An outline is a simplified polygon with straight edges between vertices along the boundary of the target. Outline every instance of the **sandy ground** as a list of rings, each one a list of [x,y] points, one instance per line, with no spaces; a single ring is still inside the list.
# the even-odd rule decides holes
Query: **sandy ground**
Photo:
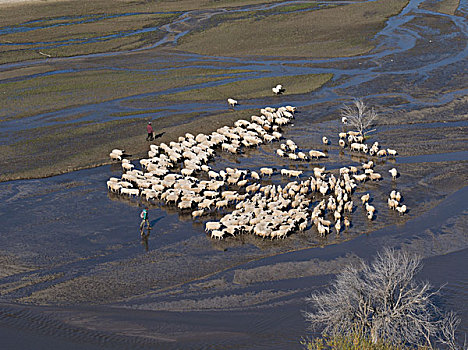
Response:
[[[61,2],[72,1],[70,0],[0,0],[0,6],[13,6],[26,4],[30,3],[34,4],[35,3],[48,3]]]

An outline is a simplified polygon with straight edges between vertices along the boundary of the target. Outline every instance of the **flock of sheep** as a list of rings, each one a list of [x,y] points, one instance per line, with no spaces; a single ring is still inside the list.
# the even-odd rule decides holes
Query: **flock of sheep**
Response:
[[[263,238],[284,238],[295,232],[304,231],[311,223],[322,237],[328,234],[332,226],[337,234],[351,225],[351,215],[355,208],[352,196],[357,186],[369,179],[375,181],[382,179],[382,175],[374,171],[374,163],[371,159],[360,168],[353,166],[340,168],[335,171],[326,171],[325,167],[314,167],[312,176],[303,179],[301,170],[279,169],[281,176],[296,179],[281,185],[262,185],[262,178],[278,173],[277,169],[263,167],[255,171],[231,168],[214,171],[208,164],[219,149],[234,154],[241,152],[243,148],[257,147],[262,144],[282,140],[281,129],[293,120],[296,107],[285,106],[277,108],[267,107],[260,110],[260,114],[247,120],[238,120],[233,125],[220,128],[208,135],[201,133],[195,136],[189,133],[168,144],[150,145],[148,157],[140,160],[141,170],[137,170],[127,158],[123,150],[114,149],[110,154],[111,159],[121,161],[123,172],[121,178],[111,177],[107,182],[108,190],[122,195],[140,196],[148,201],[156,201],[175,206],[182,211],[190,211],[194,220],[214,212],[226,213],[219,221],[209,221],[205,223],[206,232],[210,232],[212,238],[221,239],[227,235],[253,234]],[[396,151],[389,149],[381,149],[377,142],[369,147],[360,133],[350,131],[339,133],[341,147],[349,147],[351,151],[382,157],[396,155]],[[279,156],[300,161],[309,161],[309,157],[316,159],[328,157],[320,150],[301,151],[293,140],[285,140],[275,152]],[[406,205],[401,205],[402,195],[393,190],[388,197],[388,207],[403,214],[407,211]],[[370,194],[364,194],[360,199],[370,221],[374,218],[375,207],[369,204]],[[389,171],[395,181],[398,171],[394,168]],[[229,105],[234,106],[238,102],[229,98]],[[323,144],[329,144],[328,139],[323,136]]]

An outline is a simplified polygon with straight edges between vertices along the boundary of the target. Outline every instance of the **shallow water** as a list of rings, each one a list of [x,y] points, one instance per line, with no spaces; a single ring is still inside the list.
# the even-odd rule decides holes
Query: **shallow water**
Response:
[[[126,348],[202,349],[206,348],[265,349],[299,348],[298,340],[307,333],[300,311],[306,308],[304,298],[314,289],[323,288],[340,268],[357,257],[369,259],[384,246],[400,247],[423,254],[425,266],[420,275],[436,285],[447,284],[443,291],[447,308],[456,310],[462,317],[461,332],[468,332],[468,311],[466,305],[467,213],[467,186],[443,175],[447,172],[461,177],[466,169],[467,150],[450,152],[450,139],[447,144],[419,156],[402,156],[377,162],[385,180],[363,184],[358,193],[371,192],[378,211],[376,220],[368,223],[358,207],[353,215],[353,225],[349,231],[322,239],[310,228],[283,241],[270,242],[246,236],[214,242],[204,233],[203,222],[193,222],[189,215],[158,203],[150,203],[150,219],[155,225],[147,242],[140,242],[138,228],[141,200],[124,198],[106,193],[105,180],[121,174],[119,166],[106,166],[38,180],[25,180],[0,183],[0,253],[6,255],[10,273],[0,280],[0,336],[13,348],[36,346],[47,348]],[[75,70],[90,70],[102,67],[135,72],[144,69],[154,73],[150,63],[162,59],[183,64],[187,67],[211,67],[219,62],[228,67],[253,70],[256,77],[325,73],[334,73],[333,82],[310,94],[243,100],[238,110],[288,104],[298,106],[295,124],[284,129],[283,136],[295,140],[301,149],[324,148],[320,143],[322,135],[335,135],[342,128],[333,121],[322,121],[331,115],[338,115],[340,106],[355,96],[364,96],[373,105],[380,105],[392,116],[426,107],[439,107],[466,96],[466,87],[451,79],[451,72],[466,73],[467,42],[466,3],[462,2],[456,16],[445,15],[420,9],[423,0],[412,0],[400,14],[390,19],[375,38],[379,44],[371,53],[357,57],[329,59],[296,59],[212,57],[184,53],[162,54],[156,49],[170,46],[182,35],[213,15],[225,11],[185,13],[165,29],[169,33],[163,40],[133,54],[117,58],[115,53],[88,56],[94,62],[88,65],[80,57],[48,60],[53,70],[47,74],[63,74]],[[151,97],[184,90],[174,89],[41,113],[19,120],[0,120],[0,143],[11,144],[13,132],[79,121],[103,122],[113,120],[115,113],[137,111],[151,104]],[[219,151],[211,164],[216,171],[227,166],[255,170],[264,166],[301,169],[307,177],[316,165],[336,169],[344,165],[358,165],[365,159],[333,146],[326,147],[329,157],[319,162],[300,163],[278,158],[275,153],[277,142],[234,156]],[[190,112],[225,111],[224,101],[197,101],[188,103],[170,103],[153,116],[159,117]],[[433,128],[467,128],[466,119],[447,122],[436,117],[431,120],[408,124],[382,125],[375,138],[388,131]],[[407,216],[400,217],[385,208],[386,193],[395,188],[400,189],[410,210]],[[395,184],[387,175],[396,162],[401,175]],[[33,30],[45,24],[38,22],[3,30]],[[35,65],[29,62],[0,66],[0,70]],[[262,183],[285,183],[279,174]],[[396,148],[405,143],[396,137],[388,147]],[[250,79],[251,72],[235,79]],[[183,88],[194,89],[206,86],[201,84]],[[132,60],[144,63],[133,68]],[[31,75],[26,78],[34,80],[42,75]],[[72,17],[63,21],[85,20]],[[231,80],[227,79],[212,84],[223,84]],[[219,218],[218,213],[204,220]],[[438,169],[441,162],[448,170]],[[88,307],[90,302],[101,306]]]

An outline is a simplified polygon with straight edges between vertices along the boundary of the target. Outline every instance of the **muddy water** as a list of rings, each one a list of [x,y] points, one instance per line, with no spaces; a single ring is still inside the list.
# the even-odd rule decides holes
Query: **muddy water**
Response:
[[[295,140],[301,149],[324,148],[320,143],[322,135],[328,135],[333,144],[325,148],[329,156],[325,161],[300,163],[278,158],[274,152],[278,144],[271,144],[233,156],[219,152],[211,164],[215,170],[228,166],[254,170],[264,166],[297,168],[310,176],[315,165],[337,170],[342,165],[358,165],[367,158],[338,149],[336,134],[342,129],[334,117],[342,103],[358,95],[382,109],[381,126],[372,137],[401,152],[395,159],[376,160],[377,170],[383,174],[384,181],[366,183],[359,188],[357,196],[369,191],[377,210],[376,220],[368,222],[359,206],[354,213],[350,230],[321,239],[312,227],[283,241],[269,242],[246,236],[214,242],[204,233],[202,221],[193,222],[188,213],[181,213],[173,208],[107,194],[105,180],[121,173],[118,166],[106,166],[43,179],[0,183],[0,257],[3,267],[0,283],[0,336],[13,348],[36,346],[62,348],[194,348],[278,349],[299,348],[298,340],[307,333],[300,311],[306,308],[304,297],[313,290],[323,288],[342,267],[358,258],[370,259],[383,246],[393,246],[417,252],[424,256],[425,267],[419,276],[437,285],[448,283],[443,291],[445,306],[458,312],[462,317],[461,332],[468,332],[468,311],[466,307],[467,276],[463,268],[467,263],[467,190],[466,109],[466,84],[456,79],[456,74],[466,75],[467,40],[466,3],[462,2],[456,15],[450,16],[419,9],[423,0],[412,1],[401,14],[392,18],[376,37],[379,44],[373,52],[357,58],[269,60],[253,58],[208,57],[159,51],[215,13],[187,13],[165,28],[169,35],[151,48],[117,58],[114,54],[93,55],[90,67],[75,58],[49,60],[58,74],[66,64],[71,69],[94,69],[98,66],[134,71],[132,60],[149,64],[155,58],[207,67],[219,64],[257,71],[258,77],[318,73],[334,73],[333,82],[311,94],[242,101],[239,110],[289,104],[300,107],[294,124],[283,131],[285,137]],[[0,121],[2,142],[10,142],[11,132],[60,123],[56,117],[81,115],[82,120],[97,122],[112,120],[112,112],[129,112],[151,103],[152,93],[31,116],[25,119]],[[221,102],[170,103],[157,115],[225,110]],[[385,203],[388,192],[396,188],[401,191],[410,210],[407,216],[401,217],[387,210]],[[149,205],[153,229],[147,242],[139,240],[138,215],[142,204]],[[417,156],[410,153],[405,131],[413,133]],[[388,170],[395,165],[401,174],[396,183],[389,178]],[[278,174],[262,183],[285,183]],[[431,113],[431,108],[442,108],[442,115]],[[38,28],[48,23],[32,23],[28,28]],[[410,111],[417,121],[405,117]],[[205,220],[220,218],[218,213]],[[440,134],[451,135],[439,141]],[[450,115],[450,122],[446,122],[444,114]]]

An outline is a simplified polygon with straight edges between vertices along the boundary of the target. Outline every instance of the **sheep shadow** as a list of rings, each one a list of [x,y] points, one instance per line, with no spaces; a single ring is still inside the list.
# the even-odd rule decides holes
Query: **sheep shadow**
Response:
[[[162,137],[165,133],[166,132],[162,132],[158,134],[155,134],[153,139],[156,140],[158,138]]]

